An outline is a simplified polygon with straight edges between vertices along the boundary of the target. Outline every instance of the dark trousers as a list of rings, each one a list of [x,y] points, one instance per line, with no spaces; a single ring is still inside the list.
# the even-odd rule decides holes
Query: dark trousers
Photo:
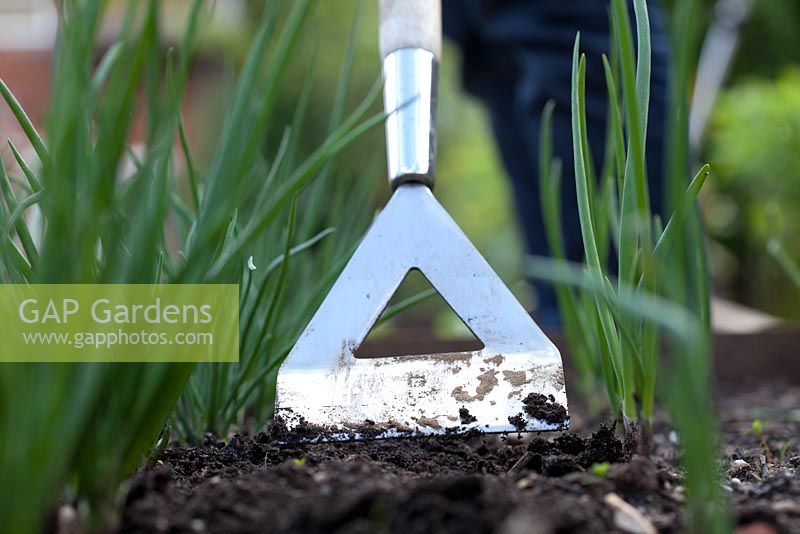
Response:
[[[570,101],[572,54],[576,32],[581,32],[581,50],[587,56],[586,107],[588,136],[595,168],[602,169],[605,140],[607,97],[601,54],[608,53],[610,43],[609,4],[607,0],[443,0],[443,32],[461,48],[463,59],[462,73],[464,88],[485,104],[504,165],[513,185],[517,211],[529,253],[536,255],[550,255],[544,231],[537,180],[539,133],[543,107],[550,98],[556,103],[553,119],[553,152],[563,163],[561,207],[566,255],[573,261],[583,261],[583,251],[575,188],[571,130]],[[665,21],[659,5],[649,2],[652,37],[652,74],[647,149],[647,170],[653,211],[659,213],[661,208],[663,164],[662,157],[668,77],[669,45],[664,27]],[[550,285],[534,282],[537,292],[536,318],[544,326],[558,326],[559,322],[555,293]]]

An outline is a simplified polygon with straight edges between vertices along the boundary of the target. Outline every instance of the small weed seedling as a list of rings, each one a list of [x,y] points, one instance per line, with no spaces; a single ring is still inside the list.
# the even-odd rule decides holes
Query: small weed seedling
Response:
[[[764,453],[765,458],[768,463],[773,463],[772,455],[764,430],[764,424],[760,419],[756,419],[751,423],[750,432],[759,442]]]

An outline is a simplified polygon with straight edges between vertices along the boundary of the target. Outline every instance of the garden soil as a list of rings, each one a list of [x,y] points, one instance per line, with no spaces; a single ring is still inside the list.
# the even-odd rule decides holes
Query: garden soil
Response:
[[[119,531],[127,533],[150,532],[191,533],[203,532],[396,533],[493,533],[510,534],[534,532],[680,532],[683,519],[684,488],[677,458],[677,437],[664,420],[656,426],[651,457],[623,458],[623,447],[610,428],[584,416],[580,406],[572,406],[574,432],[523,437],[485,435],[294,446],[277,444],[268,432],[250,436],[235,435],[225,443],[209,437],[201,447],[171,447],[129,481],[122,503]],[[720,465],[736,522],[741,533],[800,532],[800,387],[769,385],[756,389],[722,388],[718,403],[722,420],[724,447]],[[763,437],[752,433],[754,419],[763,421]]]

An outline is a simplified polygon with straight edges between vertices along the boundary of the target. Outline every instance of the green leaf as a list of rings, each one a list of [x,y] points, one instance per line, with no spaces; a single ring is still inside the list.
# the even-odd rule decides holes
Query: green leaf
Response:
[[[14,95],[2,79],[0,79],[0,92],[12,112],[34,148],[40,160],[44,163],[48,161],[48,151],[40,135],[23,109]]]
[[[41,191],[42,187],[40,182],[23,158],[14,143],[9,138],[8,143],[12,151],[14,157],[26,178],[31,190],[35,193]]]
[[[676,210],[670,218],[654,247],[653,254],[658,260],[662,260],[669,252],[674,243],[678,238],[679,234],[685,230],[685,223],[687,214],[691,214],[699,194],[710,172],[710,167],[707,163],[698,172],[690,183],[681,202],[677,206]]]
[[[3,241],[7,241],[11,248],[16,249],[11,241],[11,235],[12,229],[16,231],[27,257],[27,262],[23,262],[13,254],[14,265],[26,272],[34,270],[39,260],[39,254],[26,223],[22,217],[23,211],[41,199],[41,191],[34,193],[18,204],[12,189],[2,160],[0,160],[0,187],[6,205],[11,215],[4,221],[5,233]]]

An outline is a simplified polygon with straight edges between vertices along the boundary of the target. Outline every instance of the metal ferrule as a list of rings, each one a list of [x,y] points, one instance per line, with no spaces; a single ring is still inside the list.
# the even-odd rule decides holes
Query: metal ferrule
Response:
[[[403,183],[413,182],[422,183],[433,189],[436,136],[435,131],[435,120],[438,85],[438,65],[433,53],[419,48],[406,48],[394,51],[387,55],[383,61],[384,97],[384,108],[388,114],[386,121],[387,158],[390,184],[393,190]]]

